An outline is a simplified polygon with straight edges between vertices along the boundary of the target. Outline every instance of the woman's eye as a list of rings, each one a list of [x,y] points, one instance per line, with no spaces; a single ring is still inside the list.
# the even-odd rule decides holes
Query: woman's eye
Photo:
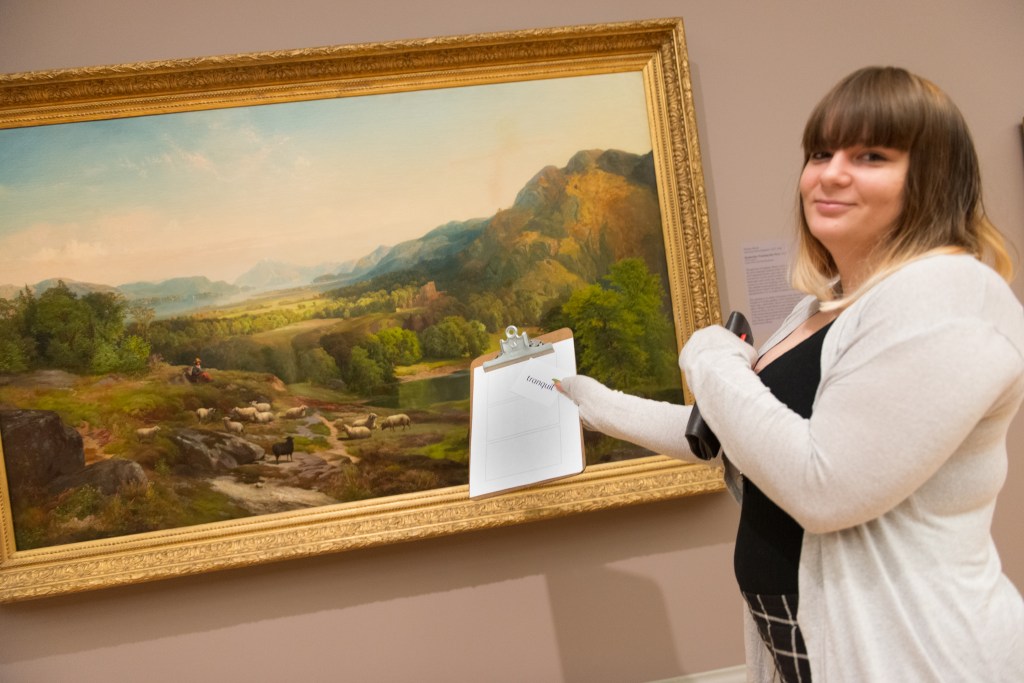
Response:
[[[818,151],[814,152],[809,155],[810,160],[819,161],[824,161],[830,159],[832,156],[832,152],[826,151]]]

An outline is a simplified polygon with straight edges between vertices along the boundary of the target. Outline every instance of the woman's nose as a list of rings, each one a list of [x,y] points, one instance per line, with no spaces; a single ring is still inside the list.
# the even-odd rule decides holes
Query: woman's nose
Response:
[[[829,159],[827,163],[822,169],[820,177],[823,182],[836,183],[842,183],[849,180],[849,158],[841,151],[836,151]]]

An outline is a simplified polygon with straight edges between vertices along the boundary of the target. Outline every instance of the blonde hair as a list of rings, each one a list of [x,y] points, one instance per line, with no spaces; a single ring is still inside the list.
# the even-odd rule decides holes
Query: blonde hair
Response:
[[[910,153],[900,215],[871,255],[870,276],[853,291],[843,291],[836,265],[826,248],[811,233],[800,201],[799,216],[799,243],[791,277],[795,288],[817,296],[825,310],[845,307],[879,281],[910,261],[934,253],[966,253],[990,264],[1006,281],[1013,277],[1013,263],[1006,240],[986,216],[982,205],[979,163],[971,135],[959,109],[945,93],[929,81],[898,67],[870,67],[858,70],[840,81],[819,103],[809,117],[803,135],[804,165],[814,152],[840,149],[858,144],[889,147]]]

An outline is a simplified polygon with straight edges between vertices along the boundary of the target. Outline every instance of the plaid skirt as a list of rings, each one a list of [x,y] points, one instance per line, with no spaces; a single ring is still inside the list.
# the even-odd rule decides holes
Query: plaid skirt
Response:
[[[765,595],[742,592],[762,639],[770,652],[780,679],[785,683],[810,683],[811,679],[809,660],[804,641],[797,620],[798,596],[794,594],[790,595]]]

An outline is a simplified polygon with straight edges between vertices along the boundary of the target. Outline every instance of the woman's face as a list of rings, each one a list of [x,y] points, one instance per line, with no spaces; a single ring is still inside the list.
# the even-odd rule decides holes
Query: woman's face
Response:
[[[835,261],[845,282],[844,269],[855,271],[895,222],[902,208],[902,197],[909,165],[909,152],[883,147],[855,146],[812,153],[802,173],[799,186],[805,218],[812,234],[827,248]]]

